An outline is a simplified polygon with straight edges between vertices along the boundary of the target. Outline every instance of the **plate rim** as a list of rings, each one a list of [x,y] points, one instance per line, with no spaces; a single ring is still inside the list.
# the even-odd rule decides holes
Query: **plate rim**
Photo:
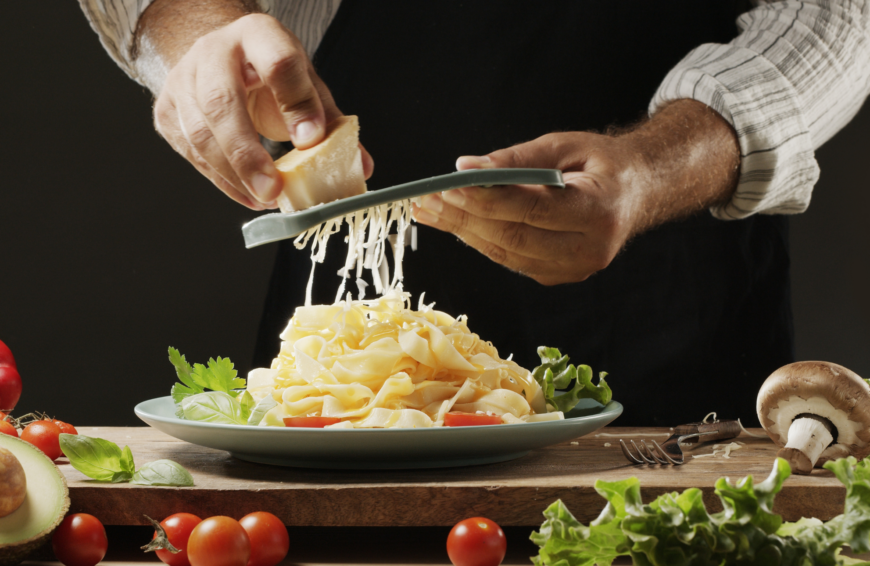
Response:
[[[494,431],[521,425],[526,431],[533,428],[570,426],[616,413],[611,422],[620,416],[625,408],[619,401],[612,400],[595,414],[572,417],[559,420],[528,423],[505,423],[497,425],[480,425],[472,427],[443,427],[401,428],[360,428],[350,429],[334,428],[270,427],[252,425],[230,424],[188,420],[175,417],[167,417],[144,411],[142,406],[151,403],[171,401],[171,396],[162,396],[138,402],[134,409],[136,416],[151,426],[144,416],[153,420],[172,425],[180,425],[213,430],[246,431],[261,430],[265,434],[294,434],[322,433],[332,434],[336,433],[355,434],[391,434],[424,433],[456,434],[467,433],[471,429],[480,431],[487,430]]]

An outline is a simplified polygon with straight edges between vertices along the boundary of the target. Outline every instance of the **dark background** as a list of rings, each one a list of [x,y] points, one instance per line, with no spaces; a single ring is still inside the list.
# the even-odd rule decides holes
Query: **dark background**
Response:
[[[14,351],[25,388],[17,412],[42,410],[75,424],[136,425],[133,407],[139,401],[167,394],[176,377],[166,358],[166,346],[175,346],[195,362],[219,355],[230,357],[244,376],[249,367],[275,249],[268,246],[245,251],[239,227],[257,214],[232,202],[215,189],[157,136],[150,123],[151,94],[125,76],[106,54],[75,3],[9,3],[0,24],[4,72],[0,109],[2,128],[0,219],[0,338]],[[838,362],[870,378],[870,223],[866,218],[870,205],[870,110],[866,107],[850,125],[816,153],[823,172],[808,213],[792,218],[793,290],[798,359],[821,359]]]

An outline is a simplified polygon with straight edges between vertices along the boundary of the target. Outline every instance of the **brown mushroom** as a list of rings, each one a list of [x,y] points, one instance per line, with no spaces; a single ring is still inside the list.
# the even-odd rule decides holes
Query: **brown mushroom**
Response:
[[[814,467],[820,467],[826,461],[850,455],[860,459],[870,454],[870,387],[864,379],[845,367],[830,362],[808,361],[794,363],[781,367],[768,377],[758,393],[757,412],[760,422],[773,441],[782,448],[777,455],[788,460],[794,472],[808,475]]]

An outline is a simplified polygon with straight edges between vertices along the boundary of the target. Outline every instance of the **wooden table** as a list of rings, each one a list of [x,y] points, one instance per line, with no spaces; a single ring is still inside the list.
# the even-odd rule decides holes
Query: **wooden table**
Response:
[[[633,476],[640,478],[645,502],[663,493],[694,487],[701,488],[709,511],[722,509],[712,487],[718,477],[727,476],[735,480],[751,473],[758,482],[769,476],[777,448],[767,438],[738,437],[746,445],[728,458],[689,459],[686,465],[645,467],[628,464],[619,449],[618,438],[594,435],[539,450],[512,462],[451,469],[374,471],[350,471],[297,469],[254,464],[231,458],[227,453],[182,442],[150,428],[77,427],[80,434],[104,438],[131,447],[137,466],[161,458],[170,458],[187,467],[197,484],[189,489],[94,483],[60,459],[59,466],[69,482],[72,512],[92,513],[109,526],[111,564],[119,565],[156,560],[140,554],[137,547],[151,537],[144,514],[159,519],[182,510],[202,516],[229,515],[237,518],[261,509],[278,515],[289,528],[292,550],[285,564],[449,564],[443,545],[450,527],[463,518],[480,515],[493,519],[505,529],[509,543],[505,564],[530,564],[528,557],[537,552],[527,536],[543,522],[542,511],[560,497],[580,521],[588,524],[604,508],[604,500],[593,490],[595,479],[618,480]],[[842,512],[845,490],[830,472],[816,469],[811,476],[791,476],[777,497],[774,510],[790,521],[806,515],[827,520]],[[666,439],[668,429],[612,428],[598,432],[629,438],[656,432]],[[710,445],[695,449],[694,454],[711,453]]]
[[[71,511],[91,513],[109,525],[145,525],[145,513],[158,519],[182,510],[205,516],[227,514],[238,518],[252,511],[265,510],[279,516],[287,526],[330,527],[417,527],[452,526],[462,517],[485,515],[503,526],[540,526],[543,509],[560,497],[580,521],[587,523],[597,517],[605,502],[592,488],[596,479],[614,481],[637,475],[641,482],[644,500],[651,500],[662,493],[694,487],[702,488],[708,510],[722,509],[713,491],[715,480],[724,475],[735,480],[750,474],[759,482],[769,475],[777,449],[770,440],[743,436],[737,439],[746,445],[728,458],[691,459],[683,466],[636,466],[628,463],[620,451],[617,438],[594,435],[536,451],[512,462],[451,469],[366,471],[297,469],[256,464],[234,459],[226,453],[185,443],[148,427],[127,428],[79,427],[80,434],[104,438],[131,447],[137,466],[163,457],[177,461],[192,473],[196,486],[188,488],[166,488],[92,482],[67,464],[59,464],[70,485]],[[776,499],[775,510],[790,522],[806,515],[826,520],[842,513],[845,489],[827,470],[815,470],[811,476],[791,476]],[[626,439],[652,433],[668,434],[667,429],[604,428],[600,433],[620,435]],[[708,445],[695,450],[696,454],[712,452]]]

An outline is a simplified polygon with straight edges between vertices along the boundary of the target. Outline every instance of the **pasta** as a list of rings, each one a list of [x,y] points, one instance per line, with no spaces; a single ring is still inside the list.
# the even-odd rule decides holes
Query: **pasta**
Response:
[[[411,200],[403,200],[359,211],[324,223],[299,236],[294,243],[300,250],[311,244],[312,267],[307,287],[305,306],[298,308],[281,335],[281,348],[271,367],[254,370],[249,374],[247,388],[259,406],[268,407],[259,426],[285,426],[284,419],[296,417],[326,417],[339,420],[330,428],[419,428],[444,426],[445,415],[451,410],[500,416],[504,424],[564,419],[562,412],[547,412],[543,391],[528,370],[509,360],[502,360],[493,346],[468,330],[466,317],[454,318],[423,303],[422,294],[416,311],[410,309],[410,295],[402,290],[402,264],[407,230],[411,224]],[[343,277],[333,305],[310,305],[315,265],[324,261],[328,239],[347,222],[347,260],[338,274]],[[367,283],[362,277],[367,269],[379,298],[365,300]],[[345,290],[348,278],[355,278],[358,300]],[[389,242],[393,258],[393,274],[390,278],[386,250]],[[412,229],[412,250],[416,247]],[[397,234],[389,235],[394,226]]]
[[[254,370],[249,376],[248,389],[257,402],[270,395],[277,404],[262,419],[260,426],[284,426],[283,418],[302,416],[336,417],[342,420],[330,427],[351,428],[417,428],[443,426],[445,413],[452,410],[501,416],[506,424],[562,419],[562,413],[547,413],[542,390],[529,372],[512,361],[502,360],[493,346],[468,330],[466,316],[456,319],[427,305],[420,305],[416,311],[409,309],[409,294],[393,289],[380,298],[369,300],[347,300],[331,305],[299,307],[281,335],[282,346],[270,369]]]

